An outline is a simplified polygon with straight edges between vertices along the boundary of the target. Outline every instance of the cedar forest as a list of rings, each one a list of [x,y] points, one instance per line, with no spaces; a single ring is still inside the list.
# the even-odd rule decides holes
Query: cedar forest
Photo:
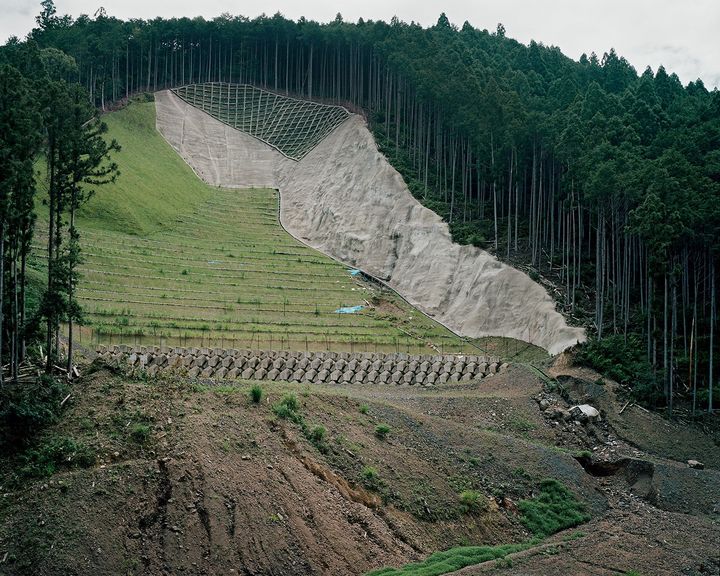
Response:
[[[528,47],[507,37],[501,24],[492,33],[466,24],[457,29],[443,14],[430,29],[399,21],[346,23],[340,15],[328,25],[276,16],[252,19],[223,15],[212,20],[192,18],[119,21],[100,10],[92,17],[57,16],[52,0],[45,0],[36,27],[24,42],[14,38],[0,49],[0,298],[0,346],[3,362],[16,366],[43,321],[48,368],[56,361],[58,326],[82,318],[73,297],[80,240],[73,213],[87,196],[86,186],[112,181],[117,171],[109,156],[119,144],[105,141],[99,112],[119,107],[134,94],[203,82],[247,83],[299,97],[339,103],[366,117],[382,151],[405,179],[416,198],[445,218],[456,241],[475,244],[522,269],[549,288],[571,323],[586,325],[591,338],[578,352],[579,359],[632,388],[637,399],[672,412],[674,400],[681,396],[696,411],[712,411],[714,367],[717,357],[717,274],[720,239],[720,91],[708,91],[699,79],[684,87],[675,74],[647,69],[640,74],[614,51],[573,61],[556,48],[532,42]],[[25,262],[33,230],[36,195],[49,204],[49,275],[42,304],[26,313]],[[48,177],[34,179],[33,163],[42,156]]]

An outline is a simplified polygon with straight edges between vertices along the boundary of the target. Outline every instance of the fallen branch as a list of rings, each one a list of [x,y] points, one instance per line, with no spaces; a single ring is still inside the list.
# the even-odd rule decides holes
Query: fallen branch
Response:
[[[70,393],[61,401],[60,406],[61,408],[71,396],[72,393]]]
[[[625,403],[625,404],[619,412],[618,414],[621,415],[625,410],[631,402],[629,401]]]

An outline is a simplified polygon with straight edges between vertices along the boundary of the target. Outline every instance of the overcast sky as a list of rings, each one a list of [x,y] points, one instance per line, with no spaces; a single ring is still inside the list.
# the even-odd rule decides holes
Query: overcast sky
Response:
[[[253,17],[263,13],[270,15],[279,12],[293,20],[302,16],[325,23],[340,12],[346,21],[355,21],[359,18],[387,21],[394,16],[426,26],[434,24],[440,12],[445,11],[451,22],[461,27],[465,19],[477,28],[494,30],[498,22],[503,22],[508,36],[527,44],[531,40],[557,46],[567,55],[576,60],[583,53],[595,52],[600,56],[613,47],[641,73],[649,64],[655,71],[661,63],[668,71],[677,73],[684,85],[700,77],[708,88],[720,87],[720,0],[445,0],[441,3],[422,0],[366,0],[350,2],[329,2],[325,0],[247,0],[236,2],[224,0],[55,0],[58,14],[69,14],[75,17],[83,13],[91,15],[102,5],[109,15],[124,19],[180,16],[212,18],[226,12]],[[23,38],[34,25],[34,17],[40,10],[40,0],[0,0],[0,44],[12,35]]]

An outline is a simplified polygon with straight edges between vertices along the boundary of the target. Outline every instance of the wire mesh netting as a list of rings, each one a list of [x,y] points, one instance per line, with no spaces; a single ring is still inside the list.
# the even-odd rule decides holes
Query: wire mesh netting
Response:
[[[185,101],[209,114],[220,121],[249,134],[272,146],[291,159],[300,160],[350,115],[344,107],[319,103],[284,96],[245,84],[210,83],[183,86],[172,91]]]

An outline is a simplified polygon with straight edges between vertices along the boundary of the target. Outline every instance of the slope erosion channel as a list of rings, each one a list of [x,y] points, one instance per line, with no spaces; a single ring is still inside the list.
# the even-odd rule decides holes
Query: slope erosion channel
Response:
[[[453,243],[446,222],[414,199],[402,178],[379,151],[362,117],[351,113],[317,144],[310,138],[312,148],[293,159],[277,143],[268,144],[268,137],[283,127],[267,128],[257,123],[272,121],[272,114],[250,116],[250,133],[233,128],[246,126],[234,120],[263,106],[263,95],[271,93],[239,85],[216,84],[185,87],[175,93],[167,91],[156,93],[157,129],[202,179],[210,184],[229,188],[272,187],[281,190],[281,223],[292,235],[313,247],[386,282],[411,303],[464,337],[502,336],[527,341],[556,354],[586,338],[582,328],[568,326],[545,289],[523,273],[504,264],[483,250]],[[316,130],[312,121],[293,118],[300,130]],[[281,95],[266,96],[266,107],[277,108]],[[308,114],[306,106],[299,114]]]

